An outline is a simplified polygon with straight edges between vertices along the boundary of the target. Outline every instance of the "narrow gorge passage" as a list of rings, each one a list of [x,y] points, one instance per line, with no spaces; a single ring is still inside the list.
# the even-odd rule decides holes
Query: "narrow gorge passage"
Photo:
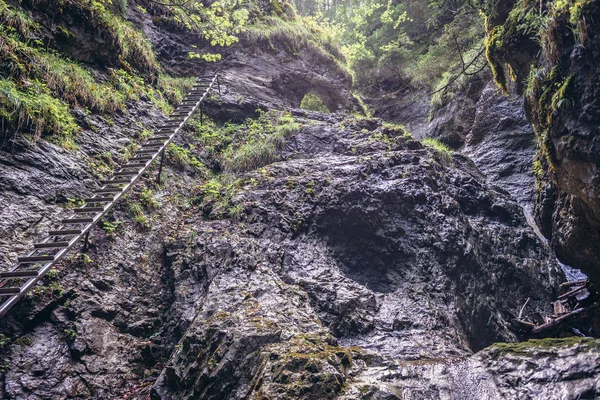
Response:
[[[21,297],[0,320],[0,399],[579,400],[600,398],[600,316],[598,303],[597,23],[600,1],[0,1],[0,275]],[[119,190],[119,200],[107,211],[94,209],[86,247],[75,246],[23,295],[10,274],[18,257],[34,249],[60,221],[80,216],[101,182],[118,182],[130,176],[122,166],[137,163],[136,184],[102,183],[104,189]],[[219,76],[219,89],[206,92],[196,76]],[[190,115],[192,103],[202,96],[202,112]],[[51,245],[63,246],[62,238],[50,238]]]

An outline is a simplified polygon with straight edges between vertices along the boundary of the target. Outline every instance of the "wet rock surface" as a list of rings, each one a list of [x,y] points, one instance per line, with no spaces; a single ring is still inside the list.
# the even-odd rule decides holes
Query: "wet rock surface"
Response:
[[[360,120],[294,111],[305,124],[300,132],[288,140],[280,162],[242,176],[242,188],[233,201],[243,209],[235,219],[209,220],[189,204],[190,192],[200,182],[192,173],[168,166],[169,186],[152,187],[161,208],[146,213],[154,220],[150,231],[136,225],[124,202],[106,220],[119,226],[113,231],[95,229],[87,261],[74,256],[59,268],[60,288],[48,277],[45,288],[18,305],[3,323],[3,333],[12,339],[3,349],[2,397],[9,399],[124,398],[221,398],[390,399],[400,394],[406,398],[481,398],[491,392],[508,399],[494,374],[507,376],[502,368],[482,362],[489,356],[470,355],[496,341],[516,340],[508,324],[530,296],[525,314],[546,313],[561,274],[547,249],[520,216],[519,207],[505,194],[489,186],[472,161],[457,153],[451,161],[379,120]],[[576,352],[563,355],[583,362],[590,361]],[[536,370],[551,368],[542,360]],[[194,139],[182,136],[182,145]],[[598,374],[590,368],[591,380]],[[588,357],[597,357],[593,348]]]
[[[519,23],[508,15],[511,9],[513,16],[533,5],[509,1],[496,2],[487,12],[490,18],[488,37],[492,30],[499,34],[488,43],[489,53],[494,54],[498,81],[506,81],[505,64],[509,63],[515,77],[517,94],[526,93],[526,110],[536,132],[539,151],[537,155],[539,186],[536,213],[537,222],[561,260],[570,265],[577,265],[596,282],[600,282],[600,248],[597,244],[600,239],[600,178],[599,161],[600,147],[599,114],[599,38],[597,26],[585,22],[600,19],[600,4],[596,1],[575,1],[563,10],[557,5],[548,3],[549,22],[543,24],[540,35],[544,40],[536,41],[515,27]],[[514,36],[502,38],[502,34]],[[551,48],[551,52],[541,50]],[[525,93],[525,82],[528,86]]]
[[[535,135],[532,127],[525,114],[523,100],[518,96],[507,96],[501,93],[493,81],[487,75],[480,79],[474,79],[467,87],[462,94],[434,113],[432,121],[429,126],[427,136],[432,137],[469,156],[488,179],[489,182],[507,191],[519,203],[532,212],[536,194],[535,177],[533,171],[533,162],[535,154]]]
[[[374,117],[380,118],[387,121],[402,124],[417,138],[425,137],[428,130],[429,114],[430,110],[429,99],[429,95],[423,91],[414,88],[409,85],[399,85],[396,83],[378,91],[374,91],[368,94],[364,94],[364,101],[371,109]]]
[[[549,254],[517,212],[519,207],[505,196],[486,187],[471,161],[458,155],[449,167],[438,160],[435,152],[406,137],[391,135],[391,143],[370,139],[374,132],[363,133],[360,123],[355,126],[313,125],[288,142],[286,160],[247,176],[248,183],[235,201],[245,206],[239,221],[191,222],[192,227],[166,246],[175,285],[168,325],[175,324],[174,330],[185,334],[153,389],[154,398],[338,398],[380,398],[354,394],[352,385],[374,369],[388,374],[396,361],[448,359],[467,356],[497,340],[515,340],[514,334],[508,329],[508,316],[517,312],[524,295],[532,296],[532,310],[542,311],[560,274]]]

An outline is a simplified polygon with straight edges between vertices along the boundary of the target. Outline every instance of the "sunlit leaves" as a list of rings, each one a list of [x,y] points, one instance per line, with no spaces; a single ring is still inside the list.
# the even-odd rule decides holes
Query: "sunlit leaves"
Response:
[[[214,47],[218,46],[222,47],[226,47],[238,42],[239,40],[237,35],[242,32],[248,23],[249,17],[249,11],[245,8],[241,8],[237,0],[220,0],[207,5],[200,1],[190,1],[172,0],[167,2],[168,6],[172,8],[175,15],[173,19],[177,22],[184,25],[188,30],[198,32]],[[208,62],[220,61],[220,54],[200,54],[196,52],[189,52],[190,58],[201,58]]]

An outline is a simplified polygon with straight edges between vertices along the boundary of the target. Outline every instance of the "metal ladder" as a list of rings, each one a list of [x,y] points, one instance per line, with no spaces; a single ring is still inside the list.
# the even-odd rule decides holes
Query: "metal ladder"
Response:
[[[0,306],[0,319],[21,299],[25,296],[48,271],[84,238],[84,249],[87,247],[89,232],[126,192],[130,190],[146,171],[154,160],[160,156],[159,178],[162,170],[165,148],[179,132],[196,110],[200,107],[202,123],[203,111],[202,103],[216,82],[220,94],[220,86],[217,75],[198,77],[192,89],[166,121],[135,153],[130,159],[117,170],[109,180],[101,181],[101,188],[95,190],[91,197],[84,199],[84,205],[75,209],[72,217],[61,220],[61,227],[48,232],[48,236],[40,242],[33,245],[33,249],[28,254],[17,259],[17,264],[8,270],[0,273],[0,300],[4,299]],[[6,287],[7,283],[20,282],[20,285]]]

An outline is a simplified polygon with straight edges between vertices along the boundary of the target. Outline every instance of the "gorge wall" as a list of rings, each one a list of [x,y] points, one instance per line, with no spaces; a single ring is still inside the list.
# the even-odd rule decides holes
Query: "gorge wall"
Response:
[[[526,110],[536,132],[538,154],[535,168],[538,184],[538,195],[536,218],[543,232],[550,240],[560,259],[567,263],[580,266],[594,279],[598,279],[600,248],[597,244],[600,237],[599,201],[600,197],[599,159],[600,141],[598,127],[599,110],[598,71],[598,30],[596,24],[600,10],[598,3],[594,1],[559,2],[534,4],[526,1],[502,1],[494,8],[488,8],[488,54],[498,85],[507,91],[511,90],[525,97]],[[530,33],[539,31],[536,41]],[[537,15],[546,15],[544,23]]]
[[[414,105],[415,123],[465,152],[451,152],[422,143],[401,126],[378,119],[350,114],[361,109],[351,94],[352,81],[334,53],[290,30],[242,36],[239,44],[221,48],[222,62],[213,65],[189,56],[189,48],[207,49],[205,39],[163,19],[170,15],[158,5],[130,2],[125,14],[137,33],[150,40],[161,73],[200,75],[219,71],[222,93],[208,99],[204,126],[195,119],[169,150],[162,178],[156,179],[156,167],[93,231],[88,252],[70,257],[0,323],[0,397],[8,399],[385,399],[591,399],[600,395],[600,348],[597,339],[571,337],[518,342],[528,337],[512,325],[516,316],[540,323],[552,312],[558,286],[565,278],[550,247],[530,228],[520,207],[532,203],[535,188],[530,167],[535,137],[527,124],[520,99],[503,97],[487,79],[474,83],[465,95],[438,112],[431,127],[421,124],[422,104]],[[139,142],[165,115],[149,88],[110,115],[69,102],[80,131],[73,139],[78,147],[69,149],[52,141],[48,131],[37,141],[5,132],[0,155],[0,234],[3,262],[8,263],[65,214],[127,155],[124,149]],[[51,2],[11,3],[40,23],[52,47],[86,66],[98,83],[107,82],[123,60],[107,58],[104,40],[88,40],[81,16],[90,10],[71,0],[58,13]],[[297,109],[303,95],[317,92],[333,114]],[[60,26],[81,38],[68,46],[52,42]],[[265,15],[286,13],[273,2],[257,3]],[[400,120],[408,113],[391,108],[379,114]],[[597,327],[576,326],[590,336]],[[559,185],[548,180],[550,189],[559,194]],[[257,153],[255,142],[270,150]],[[129,72],[143,76],[142,66]]]

